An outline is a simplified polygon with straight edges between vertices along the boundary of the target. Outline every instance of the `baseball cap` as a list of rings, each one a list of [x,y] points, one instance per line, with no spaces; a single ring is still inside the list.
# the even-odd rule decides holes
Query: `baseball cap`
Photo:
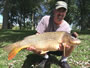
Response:
[[[67,3],[63,1],[58,1],[57,0],[55,9],[64,8],[67,10]]]

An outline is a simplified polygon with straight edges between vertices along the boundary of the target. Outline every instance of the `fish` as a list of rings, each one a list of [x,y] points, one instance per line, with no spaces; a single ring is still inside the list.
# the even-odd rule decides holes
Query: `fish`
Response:
[[[24,39],[11,44],[4,47],[4,51],[5,50],[9,52],[8,56],[8,60],[10,60],[14,58],[18,52],[22,50],[23,49],[25,49],[29,47],[34,47],[38,52],[39,50],[41,55],[44,54],[45,54],[50,51],[55,51],[59,50],[59,46],[62,42],[64,47],[66,46],[64,45],[74,46],[79,45],[81,42],[81,40],[77,38],[72,37],[71,34],[63,31],[58,31],[56,32],[47,32],[40,34],[36,34],[25,37]]]

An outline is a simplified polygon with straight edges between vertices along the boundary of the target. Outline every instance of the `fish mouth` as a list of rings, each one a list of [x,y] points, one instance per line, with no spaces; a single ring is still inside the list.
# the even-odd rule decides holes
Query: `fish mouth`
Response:
[[[72,43],[76,44],[80,44],[82,42],[79,40],[77,40]]]
[[[77,38],[73,37],[72,38],[71,43],[74,45],[79,45],[81,42],[82,41]]]

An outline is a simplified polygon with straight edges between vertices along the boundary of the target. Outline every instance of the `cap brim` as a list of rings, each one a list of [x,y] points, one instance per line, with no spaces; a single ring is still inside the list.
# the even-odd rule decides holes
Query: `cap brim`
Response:
[[[67,11],[67,7],[61,6],[57,6],[56,9],[63,8],[65,8]]]

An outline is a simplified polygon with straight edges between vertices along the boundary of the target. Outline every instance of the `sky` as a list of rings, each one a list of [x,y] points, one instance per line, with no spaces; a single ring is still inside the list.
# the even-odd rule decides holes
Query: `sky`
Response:
[[[2,15],[0,15],[0,23],[2,23],[3,19]]]

